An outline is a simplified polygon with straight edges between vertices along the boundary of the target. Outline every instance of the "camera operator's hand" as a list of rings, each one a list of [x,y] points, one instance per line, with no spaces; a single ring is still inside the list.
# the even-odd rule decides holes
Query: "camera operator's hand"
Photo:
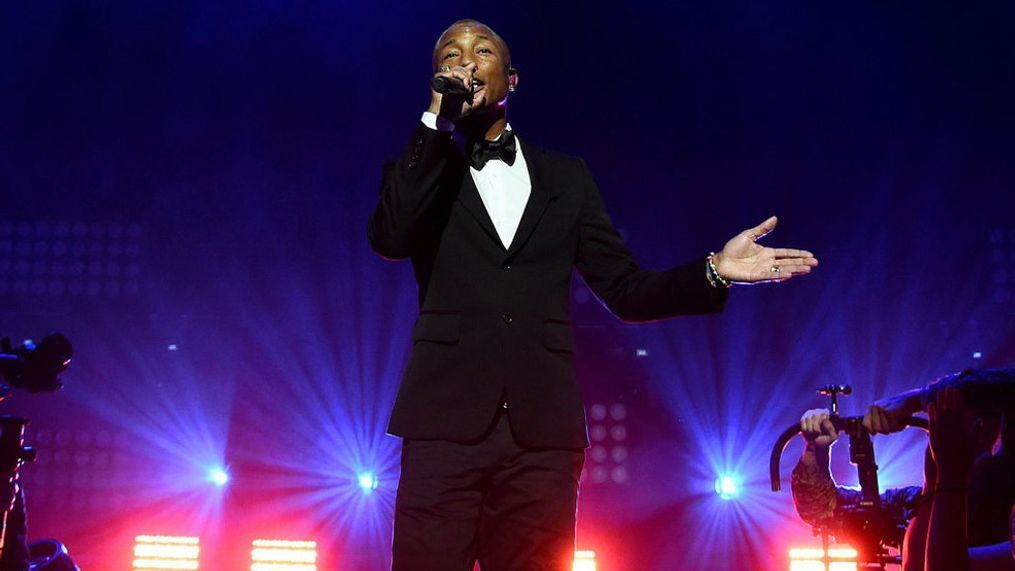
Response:
[[[904,393],[878,400],[869,409],[864,421],[864,426],[873,433],[885,433],[901,431],[905,426],[903,423],[906,419],[910,418],[916,413],[921,411],[920,398],[921,389]],[[879,428],[886,428],[888,432],[872,429],[872,410],[875,406],[880,409],[877,413],[879,417]]]
[[[802,434],[807,442],[820,447],[828,447],[837,440],[838,434],[833,425],[830,419],[830,412],[826,409],[813,409],[805,412],[801,418],[800,423]]]
[[[930,446],[937,469],[938,484],[966,486],[974,460],[974,442],[966,425],[964,400],[960,390],[950,387],[939,391],[934,402],[928,408],[930,432]]]
[[[903,420],[912,414],[905,414],[902,409],[890,409],[886,408],[880,404],[876,403],[869,407],[864,416],[862,423],[867,430],[873,434],[888,434],[900,431],[905,428]]]

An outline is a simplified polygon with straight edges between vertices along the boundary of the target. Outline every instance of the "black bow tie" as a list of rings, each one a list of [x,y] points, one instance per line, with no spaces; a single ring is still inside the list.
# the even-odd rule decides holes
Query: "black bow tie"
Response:
[[[499,159],[510,166],[514,163],[516,156],[516,140],[514,134],[509,130],[504,130],[501,135],[497,140],[491,141],[484,140],[474,144],[471,151],[471,160],[472,166],[480,171],[490,159]]]

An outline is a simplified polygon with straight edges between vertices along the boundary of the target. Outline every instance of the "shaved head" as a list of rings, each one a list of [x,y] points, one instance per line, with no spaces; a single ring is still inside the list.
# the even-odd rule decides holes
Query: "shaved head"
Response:
[[[446,42],[449,35],[453,32],[460,29],[469,29],[479,35],[487,36],[499,46],[502,50],[506,67],[511,68],[511,63],[510,52],[506,43],[493,29],[479,21],[472,19],[461,19],[450,25],[441,35],[438,39],[434,47],[432,59],[433,69],[437,70],[439,66],[439,60],[438,53]]]

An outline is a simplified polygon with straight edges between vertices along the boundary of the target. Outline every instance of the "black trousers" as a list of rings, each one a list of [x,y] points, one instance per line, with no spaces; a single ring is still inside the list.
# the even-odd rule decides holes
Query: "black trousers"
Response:
[[[512,436],[507,411],[501,411],[485,437],[473,443],[421,440],[403,441],[400,478],[396,500],[392,571],[472,571],[476,560],[483,571],[570,571],[573,562],[578,482],[584,461],[584,450],[530,450],[519,447]]]

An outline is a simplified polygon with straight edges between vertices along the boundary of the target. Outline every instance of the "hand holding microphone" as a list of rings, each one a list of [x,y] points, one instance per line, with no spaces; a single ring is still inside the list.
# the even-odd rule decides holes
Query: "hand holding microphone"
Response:
[[[485,96],[481,94],[473,98],[474,74],[478,66],[473,61],[465,65],[453,67],[446,65],[436,73],[431,81],[432,99],[429,111],[446,118],[453,120],[472,107],[478,107],[482,105]]]
[[[444,65],[442,69],[436,73],[431,82],[431,87],[435,92],[446,95],[467,95],[472,92],[473,76],[477,68],[476,63],[470,63],[464,66],[451,67],[450,65]]]

